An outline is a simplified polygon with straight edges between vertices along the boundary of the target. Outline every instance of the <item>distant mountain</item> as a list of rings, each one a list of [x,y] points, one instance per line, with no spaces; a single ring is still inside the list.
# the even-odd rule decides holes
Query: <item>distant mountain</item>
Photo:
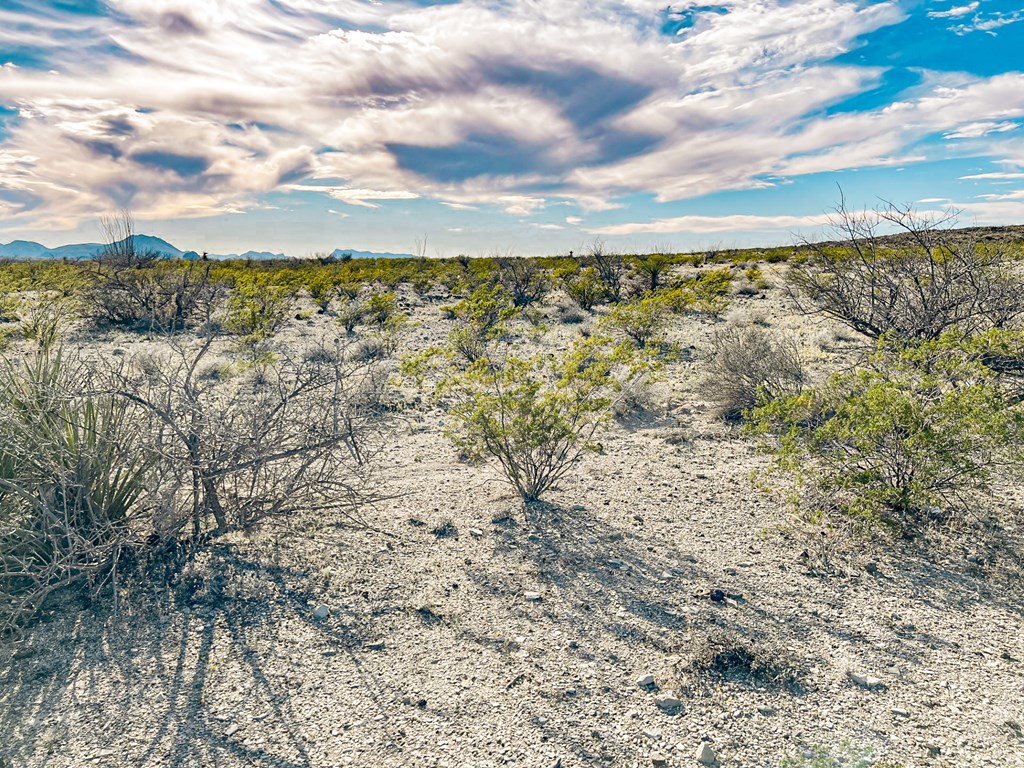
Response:
[[[415,258],[412,254],[402,253],[390,253],[386,252],[380,253],[376,252],[362,251],[351,249],[336,249],[330,254],[336,258],[342,258],[346,255],[356,259],[391,258]]]
[[[260,252],[251,250],[241,254],[208,254],[208,258],[219,260],[232,260],[236,259],[247,260],[284,260],[288,258],[284,253],[274,253],[267,251]]]
[[[99,243],[85,243],[64,245],[51,249],[37,242],[17,240],[7,244],[0,244],[0,258],[42,259],[58,259],[79,260],[95,258],[111,246]],[[192,260],[201,259],[200,254],[195,251],[183,251],[161,238],[142,234],[133,236],[136,253],[156,253],[166,258]],[[403,253],[375,252],[340,248],[334,250],[331,255],[339,259],[347,256],[356,259],[375,259],[414,258],[413,254]],[[283,260],[289,258],[286,254],[251,250],[241,254],[208,254],[208,258],[218,260],[238,259],[243,260]],[[124,240],[114,245],[122,245]]]
[[[38,258],[48,250],[45,246],[36,242],[20,240],[16,240],[6,244],[0,244],[0,257],[7,258]]]
[[[15,241],[5,245],[0,245],[0,257],[15,258],[37,258],[79,260],[96,257],[109,247],[107,244],[93,243],[71,244],[49,249],[39,243],[28,241]],[[137,253],[156,253],[166,258],[181,258],[186,254],[161,238],[145,235],[133,235],[134,247]],[[126,240],[114,244],[115,247],[124,245]]]

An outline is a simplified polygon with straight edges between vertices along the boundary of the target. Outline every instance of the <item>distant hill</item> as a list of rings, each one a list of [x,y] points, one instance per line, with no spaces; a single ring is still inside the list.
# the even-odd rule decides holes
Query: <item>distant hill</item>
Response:
[[[16,240],[6,244],[0,244],[0,258],[25,259],[59,259],[78,260],[95,258],[108,248],[107,244],[95,243],[68,244],[54,248],[48,248],[39,242]],[[157,253],[167,258],[193,260],[201,258],[197,251],[183,251],[161,238],[142,234],[133,236],[136,253]],[[218,260],[284,260],[289,258],[286,254],[251,250],[240,254],[208,254],[208,258]],[[348,256],[355,259],[392,258],[414,258],[412,254],[402,253],[375,252],[340,248],[334,250],[331,255],[339,259]]]
[[[13,258],[34,258],[78,260],[94,258],[108,248],[106,244],[94,243],[70,244],[51,249],[39,243],[30,241],[14,241],[7,244],[0,244],[0,257]],[[166,258],[181,258],[186,254],[161,238],[145,235],[133,235],[134,246],[137,253],[157,253]],[[125,241],[121,241],[114,246],[124,245]]]
[[[355,259],[392,258],[415,258],[412,254],[404,253],[375,252],[363,251],[352,249],[336,249],[330,254],[336,258],[343,258],[346,254]]]

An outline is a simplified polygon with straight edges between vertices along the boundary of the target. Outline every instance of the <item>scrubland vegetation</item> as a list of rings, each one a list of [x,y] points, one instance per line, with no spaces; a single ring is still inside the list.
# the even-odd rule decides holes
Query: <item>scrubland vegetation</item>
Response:
[[[1009,242],[986,242],[892,206],[873,213],[837,212],[837,241],[775,249],[619,256],[598,243],[579,257],[179,262],[137,252],[121,237],[97,262],[11,262],[0,264],[0,314],[4,361],[0,376],[0,628],[6,642],[19,643],[59,601],[80,593],[109,616],[158,594],[176,594],[220,541],[269,529],[329,524],[391,536],[397,523],[366,512],[388,501],[388,455],[410,423],[439,418],[453,454],[482,476],[492,467],[521,505],[515,515],[547,537],[549,500],[605,447],[609,434],[646,418],[643,428],[683,447],[694,439],[665,402],[693,396],[707,403],[719,437],[758,452],[749,475],[766,512],[751,524],[815,578],[844,580],[888,548],[943,558],[949,541],[967,537],[996,552],[1019,579],[1015,498],[1024,461],[1024,295],[1020,246]],[[750,631],[688,629],[681,663],[688,686],[731,680],[799,696],[809,672],[801,654]],[[837,743],[777,756],[777,765],[891,765],[863,749]],[[815,350],[796,332],[758,314],[755,303],[772,293],[797,317],[823,323],[831,336]],[[680,328],[702,328],[702,346],[680,343]],[[436,539],[459,537],[459,527],[448,518],[435,528]],[[735,606],[743,596],[711,590],[711,601]],[[674,392],[684,369],[693,388]],[[130,234],[130,220],[115,221],[113,231]],[[579,524],[563,509],[566,531]]]

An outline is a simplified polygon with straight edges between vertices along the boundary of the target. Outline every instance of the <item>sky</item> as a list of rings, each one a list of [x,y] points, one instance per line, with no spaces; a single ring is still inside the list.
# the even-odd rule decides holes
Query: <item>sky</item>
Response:
[[[962,225],[1024,223],[1024,17],[1019,0],[723,0],[715,4],[588,0],[3,0],[0,4],[0,241],[32,238],[49,246],[101,239],[100,218],[124,208],[133,213],[138,231],[163,237],[184,250],[219,252],[269,250],[299,256],[341,248],[418,253],[428,256],[564,253],[594,244],[633,252],[785,244],[820,233],[841,194],[853,209],[889,201],[927,211],[956,208]]]

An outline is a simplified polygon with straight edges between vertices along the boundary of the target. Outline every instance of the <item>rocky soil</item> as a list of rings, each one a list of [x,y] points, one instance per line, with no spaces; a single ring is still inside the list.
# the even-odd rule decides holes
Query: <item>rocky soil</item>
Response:
[[[995,545],[972,533],[946,537],[933,546],[912,542],[866,544],[841,574],[814,574],[798,557],[805,544],[779,533],[785,510],[756,489],[750,474],[765,461],[742,432],[715,419],[701,373],[714,323],[679,319],[672,335],[692,352],[670,367],[645,406],[624,414],[548,503],[523,509],[493,467],[464,464],[442,436],[445,414],[426,405],[394,420],[377,490],[392,498],[362,512],[370,527],[361,529],[330,517],[296,519],[220,539],[166,591],[146,591],[112,611],[109,601],[88,605],[70,597],[51,605],[40,623],[0,653],[0,766],[273,766],[281,768],[344,766],[698,766],[773,767],[824,748],[835,755],[867,754],[905,766],[1024,766],[1024,629],[1020,563],[1007,550],[1023,551],[1019,526],[1009,525]],[[732,320],[762,322],[800,334],[812,365],[823,371],[851,355],[854,342],[814,319],[795,316],[779,294],[734,298]],[[410,349],[441,340],[446,326],[434,302],[416,306]],[[295,323],[285,343],[316,337],[329,322],[323,317]],[[557,346],[581,328],[552,321],[540,344]],[[117,337],[81,343],[135,349],[150,343]],[[1004,517],[1021,519],[1009,488]]]

